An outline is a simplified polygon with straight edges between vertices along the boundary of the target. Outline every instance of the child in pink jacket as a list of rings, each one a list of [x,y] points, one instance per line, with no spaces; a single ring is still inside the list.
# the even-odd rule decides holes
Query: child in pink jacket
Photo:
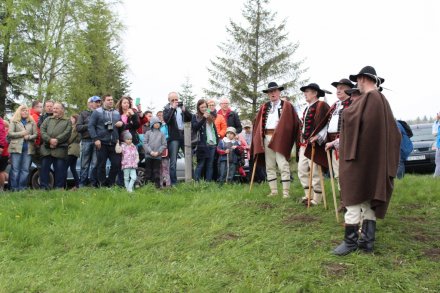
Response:
[[[136,172],[138,165],[139,159],[139,155],[136,146],[132,142],[132,136],[129,131],[125,131],[122,137],[124,141],[121,145],[122,151],[122,158],[121,165],[124,175],[124,183],[126,188],[129,193],[133,192],[133,187],[135,182],[137,178],[137,174]]]

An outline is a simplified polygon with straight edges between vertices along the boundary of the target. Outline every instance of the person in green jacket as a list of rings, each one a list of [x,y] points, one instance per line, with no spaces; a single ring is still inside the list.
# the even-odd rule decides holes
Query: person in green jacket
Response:
[[[42,142],[40,153],[42,160],[40,172],[40,189],[49,189],[49,175],[52,164],[55,177],[54,188],[64,188],[66,183],[66,168],[68,153],[68,141],[71,135],[72,129],[72,124],[69,118],[64,117],[64,107],[61,103],[56,102],[53,107],[53,115],[45,119],[40,128],[41,132]]]

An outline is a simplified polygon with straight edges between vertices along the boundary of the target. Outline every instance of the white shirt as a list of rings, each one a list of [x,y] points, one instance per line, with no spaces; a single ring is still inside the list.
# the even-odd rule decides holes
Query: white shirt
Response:
[[[281,108],[281,102],[279,99],[277,102],[270,102],[272,103],[272,107],[269,112],[266,123],[266,129],[275,129],[277,126],[279,122],[279,118],[278,113],[280,112],[277,110]]]
[[[339,119],[343,106],[341,101],[337,101],[336,104],[335,109],[332,114],[332,116],[329,123],[327,132],[330,133],[338,133],[338,129]]]
[[[305,118],[307,117],[309,109],[312,105],[319,101],[320,100],[316,100],[316,101],[308,105],[305,111],[305,116],[303,117],[304,119],[302,127],[302,133],[306,132],[305,131]]]

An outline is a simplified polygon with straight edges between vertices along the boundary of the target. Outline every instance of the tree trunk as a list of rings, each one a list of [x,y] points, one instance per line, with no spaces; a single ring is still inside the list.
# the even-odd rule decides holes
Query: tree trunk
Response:
[[[11,38],[11,36],[8,30],[7,31],[4,36],[4,44],[3,59],[1,63],[0,64],[0,116],[4,117],[6,105],[7,96],[8,78],[9,57],[9,53]],[[9,16],[9,14],[7,13],[5,17],[6,20]]]

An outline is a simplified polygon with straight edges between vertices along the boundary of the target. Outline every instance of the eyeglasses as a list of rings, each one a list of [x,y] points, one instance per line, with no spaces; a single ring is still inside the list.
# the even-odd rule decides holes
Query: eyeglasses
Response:
[[[208,104],[208,106],[215,106],[215,104]]]
[[[94,103],[101,103],[101,101],[94,101]]]
[[[179,101],[178,100],[178,99],[172,99],[171,102]]]

